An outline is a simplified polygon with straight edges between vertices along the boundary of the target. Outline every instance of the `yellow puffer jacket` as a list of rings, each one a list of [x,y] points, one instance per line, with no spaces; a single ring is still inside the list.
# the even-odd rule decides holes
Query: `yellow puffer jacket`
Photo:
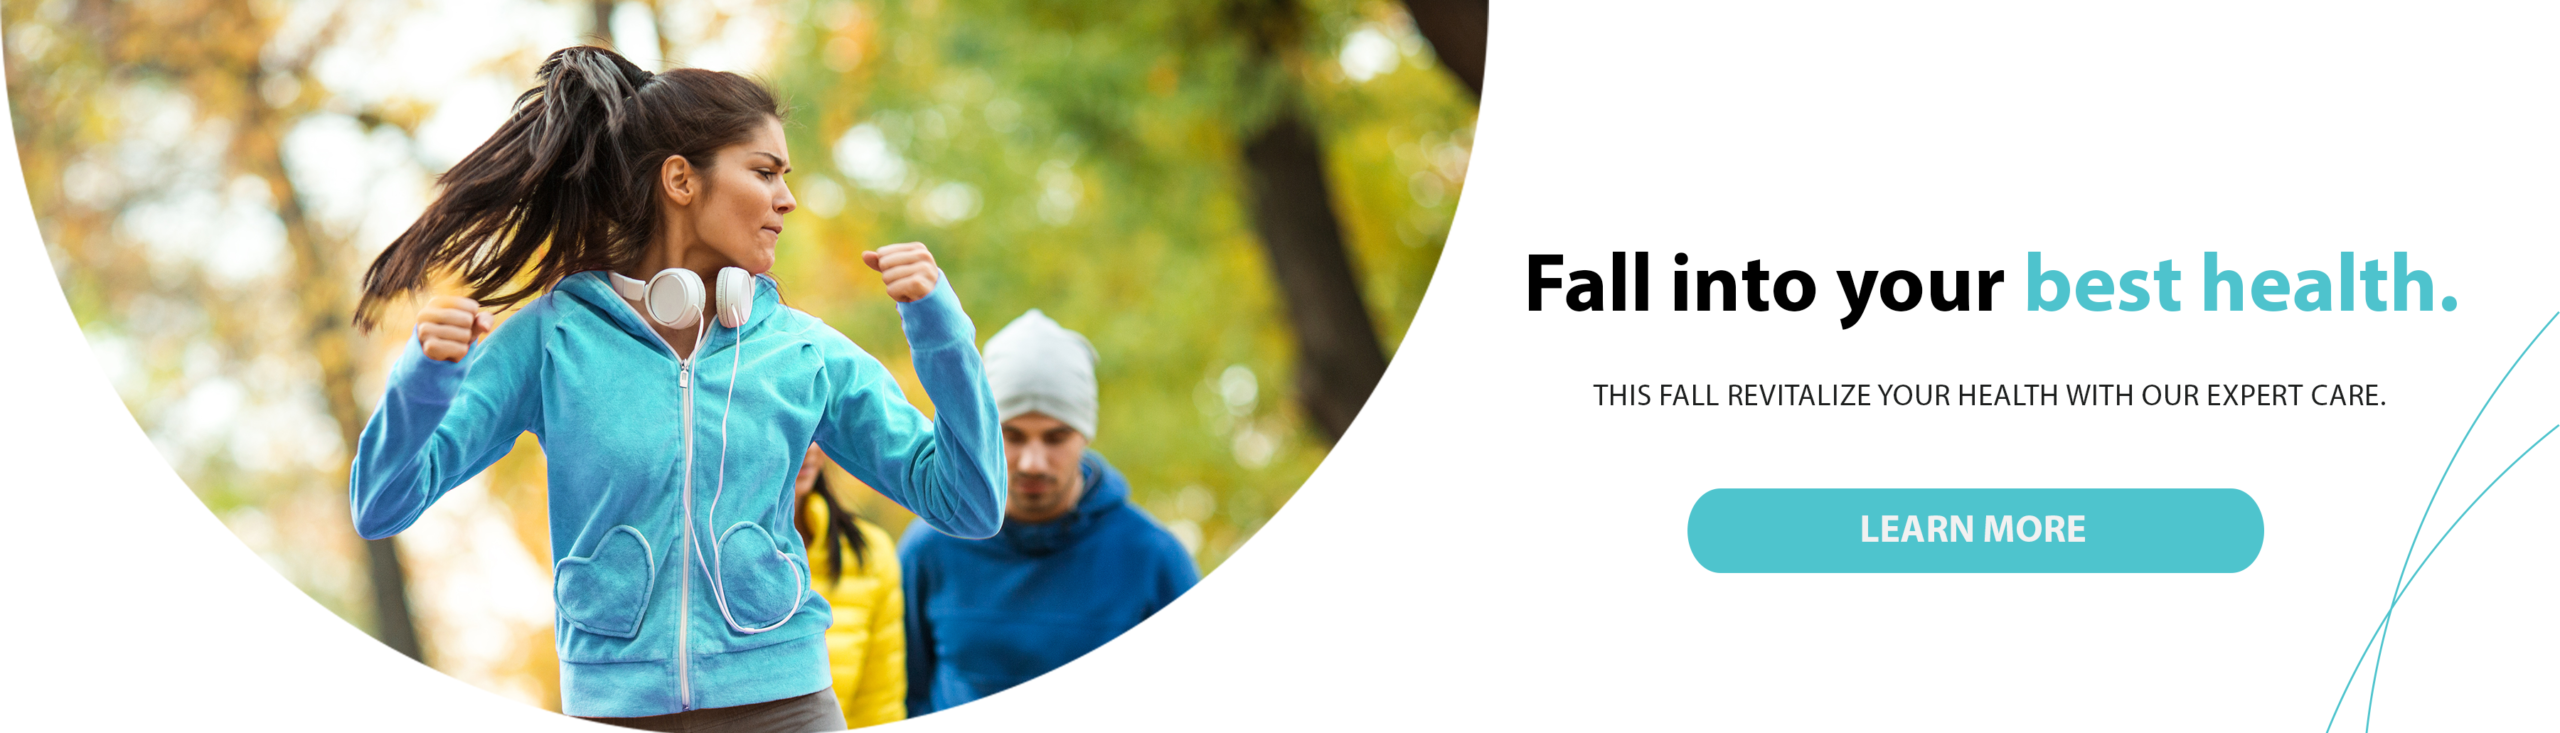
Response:
[[[813,588],[829,602],[834,618],[826,636],[835,693],[851,729],[905,719],[906,688],[902,590],[899,563],[894,540],[880,527],[856,517],[856,526],[864,540],[863,558],[858,564],[850,551],[842,555],[846,566],[840,579],[830,585],[826,550],[815,543],[827,533],[826,508],[813,492],[799,509],[809,521]]]

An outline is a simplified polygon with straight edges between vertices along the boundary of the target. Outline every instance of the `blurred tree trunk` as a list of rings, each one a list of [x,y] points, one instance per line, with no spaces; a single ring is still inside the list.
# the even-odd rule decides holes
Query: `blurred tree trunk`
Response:
[[[193,338],[236,360],[260,355],[307,355],[318,382],[314,387],[336,427],[341,455],[352,455],[367,415],[355,392],[363,335],[344,325],[353,303],[350,242],[311,215],[287,168],[282,144],[303,117],[321,108],[321,86],[312,77],[312,61],[341,31],[345,6],[334,10],[312,35],[293,48],[273,46],[284,9],[254,0],[201,0],[172,8],[84,0],[72,8],[62,28],[84,35],[96,76],[71,75],[66,89],[87,98],[115,98],[118,88],[157,87],[183,95],[200,126],[229,131],[221,143],[219,180],[253,179],[263,185],[284,233],[285,266],[271,280],[244,286],[210,286],[198,264],[155,253],[100,262],[90,276],[109,281],[152,282],[148,287],[174,289],[153,274],[164,269],[180,273],[178,297],[199,305],[207,314]],[[417,628],[410,612],[404,568],[392,542],[370,542],[363,573],[372,589],[376,637],[406,656],[424,658]],[[333,473],[271,491],[332,493],[343,511],[349,464],[339,464]],[[110,222],[148,197],[146,187],[121,193],[95,215]],[[60,243],[65,250],[115,248],[114,235],[94,226],[77,240]],[[22,108],[21,127],[80,123],[46,116],[55,109]],[[84,151],[47,151],[57,156],[114,154],[112,142]],[[112,115],[121,110],[112,100],[103,109]],[[337,527],[352,528],[341,510]],[[22,81],[39,88],[54,79]]]
[[[319,387],[346,454],[352,456],[368,416],[355,393],[359,333],[344,324],[354,305],[348,243],[313,219],[288,172],[281,145],[303,110],[281,108],[260,89],[268,75],[282,76],[308,88],[311,57],[322,44],[314,43],[299,57],[270,61],[254,58],[235,68],[240,124],[230,143],[232,166],[265,182],[284,230],[289,261],[285,280],[292,286],[293,328],[321,378]],[[412,659],[425,660],[408,596],[405,569],[394,538],[366,541],[367,568],[377,617],[376,634],[382,642]],[[343,468],[334,482],[343,488],[349,479]],[[235,11],[251,17],[256,10],[243,5]]]
[[[1388,361],[1380,345],[1334,211],[1318,138],[1291,106],[1243,146],[1254,222],[1284,299],[1300,355],[1297,387],[1301,404],[1330,442],[1341,438],[1384,373]]]
[[[614,50],[619,54],[628,51],[617,44],[611,25],[612,17],[619,4],[616,0],[592,0],[588,4],[590,28],[586,43]],[[646,5],[650,18],[653,32],[657,38],[655,49],[660,60],[657,71],[675,67],[676,45],[666,32],[664,7],[660,0],[647,0]]]
[[[1241,150],[1253,223],[1280,291],[1297,346],[1297,400],[1328,444],[1341,439],[1383,374],[1387,359],[1379,343],[1331,198],[1320,140],[1304,119],[1303,103],[1294,92],[1285,92],[1273,117],[1245,140]],[[1279,79],[1300,79],[1306,62],[1296,50],[1303,41],[1307,22],[1304,9],[1292,0],[1245,0],[1229,7],[1229,20],[1246,31],[1253,56],[1265,72]]]
[[[1299,351],[1298,400],[1329,442],[1340,440],[1382,377],[1388,360],[1380,344],[1331,197],[1321,142],[1297,103],[1284,101],[1280,113],[1242,146],[1254,222],[1283,298]],[[1481,96],[1487,10],[1487,0],[1407,0],[1407,9],[1446,67],[1473,92]],[[1240,7],[1236,19],[1255,30],[1259,55],[1275,65],[1290,66],[1285,56],[1303,28],[1297,6],[1284,2],[1249,2]]]
[[[590,4],[590,15],[591,30],[587,42],[594,45],[610,48],[614,46],[611,28],[611,17],[615,8],[615,0],[593,0]]]
[[[243,117],[242,133],[234,139],[234,159],[243,170],[264,181],[277,203],[275,211],[285,231],[290,261],[287,278],[296,285],[296,329],[321,378],[320,388],[347,455],[352,456],[368,417],[356,394],[360,334],[346,325],[346,317],[354,308],[348,243],[327,233],[310,216],[286,170],[280,142],[293,123],[292,116],[271,107],[257,93],[257,74],[246,74],[241,81],[250,104]],[[382,642],[412,659],[425,660],[408,596],[405,568],[394,537],[366,541],[367,565],[377,617],[376,632]],[[347,486],[349,475],[342,468],[334,483]],[[301,76],[308,67],[296,67],[288,72]]]
[[[1478,97],[1482,96],[1489,13],[1488,0],[1405,0],[1404,4],[1418,31],[1430,44],[1441,64]]]

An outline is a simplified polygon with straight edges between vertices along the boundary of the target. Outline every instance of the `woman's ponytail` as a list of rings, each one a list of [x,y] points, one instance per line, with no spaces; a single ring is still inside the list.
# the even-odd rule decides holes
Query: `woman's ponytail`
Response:
[[[443,190],[417,221],[386,247],[366,271],[354,323],[369,330],[379,319],[385,302],[421,287],[438,269],[458,275],[481,305],[503,307],[526,299],[571,272],[612,267],[638,257],[645,243],[625,223],[651,218],[644,178],[634,175],[635,128],[640,122],[640,91],[654,76],[607,49],[582,46],[555,51],[538,69],[540,85],[519,97],[501,130],[438,178]]]
[[[529,298],[574,272],[625,267],[641,259],[658,229],[657,176],[666,158],[680,155],[697,167],[709,169],[719,148],[741,141],[785,115],[777,99],[760,83],[732,73],[680,68],[653,75],[607,49],[581,46],[554,52],[537,70],[540,85],[519,97],[501,129],[438,179],[443,190],[422,216],[377,257],[367,272],[353,322],[362,329],[377,323],[386,302],[424,286],[429,277],[443,272],[458,275],[481,306],[505,307]]]

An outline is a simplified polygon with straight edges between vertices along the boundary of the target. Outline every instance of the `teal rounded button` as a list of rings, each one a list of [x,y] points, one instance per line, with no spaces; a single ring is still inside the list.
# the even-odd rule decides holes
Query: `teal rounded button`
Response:
[[[2253,499],[2238,489],[1792,489],[1722,488],[1706,492],[1692,507],[1687,535],[1695,559],[1716,573],[2233,573],[2252,565],[2264,541],[2263,515]]]

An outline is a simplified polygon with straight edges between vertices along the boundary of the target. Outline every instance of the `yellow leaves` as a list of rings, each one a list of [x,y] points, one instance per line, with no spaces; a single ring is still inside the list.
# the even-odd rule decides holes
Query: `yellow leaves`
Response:
[[[156,0],[115,4],[106,32],[112,36],[112,60],[158,67],[161,72],[185,75],[235,73],[255,67],[275,25],[242,0]]]
[[[545,710],[560,712],[559,663],[553,637],[553,629],[547,626],[524,628],[515,640],[511,678],[517,689],[511,690],[518,699],[528,701]]]
[[[491,496],[506,506],[511,517],[511,523],[523,550],[548,573],[551,567],[547,502],[547,459],[538,440],[530,432],[519,436],[512,451],[485,472]]]
[[[434,103],[407,97],[396,97],[385,100],[359,112],[356,117],[359,123],[369,128],[386,125],[396,128],[406,134],[415,134],[419,127],[435,110]]]

